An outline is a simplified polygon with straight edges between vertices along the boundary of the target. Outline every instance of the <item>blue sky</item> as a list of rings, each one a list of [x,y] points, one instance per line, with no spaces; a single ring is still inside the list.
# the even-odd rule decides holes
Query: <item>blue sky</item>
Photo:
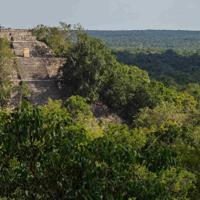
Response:
[[[59,21],[63,21],[67,23],[74,24],[79,23],[87,29],[112,29],[116,30],[121,29],[125,30],[129,29],[171,29],[200,30],[200,21],[199,23],[200,15],[200,0],[0,0],[0,24],[9,27],[23,28],[34,26],[38,24],[57,25]]]

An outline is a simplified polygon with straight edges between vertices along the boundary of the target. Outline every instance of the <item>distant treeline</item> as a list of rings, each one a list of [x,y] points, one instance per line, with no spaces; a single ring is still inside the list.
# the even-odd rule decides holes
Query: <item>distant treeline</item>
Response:
[[[88,34],[95,37],[103,40],[109,47],[116,48],[129,48],[150,49],[168,49],[185,50],[200,51],[200,31],[186,31],[158,30],[141,30],[119,31],[95,31],[89,30],[91,31],[87,31]]]

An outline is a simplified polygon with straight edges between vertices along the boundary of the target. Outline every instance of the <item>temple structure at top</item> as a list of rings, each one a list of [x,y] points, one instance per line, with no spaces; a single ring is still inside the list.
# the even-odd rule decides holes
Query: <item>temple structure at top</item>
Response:
[[[63,65],[66,59],[55,57],[52,51],[46,44],[42,42],[37,40],[35,36],[33,35],[31,30],[23,29],[0,29],[0,38],[5,38],[9,40],[11,44],[11,47],[15,55],[15,69],[12,69],[15,71],[12,79],[15,84],[22,83],[26,83],[30,91],[29,100],[34,104],[43,104],[47,102],[49,98],[54,99],[58,99],[62,98],[62,93],[59,89],[57,82],[57,77],[59,70]],[[13,94],[13,98],[15,103],[17,102],[16,98],[17,94]]]

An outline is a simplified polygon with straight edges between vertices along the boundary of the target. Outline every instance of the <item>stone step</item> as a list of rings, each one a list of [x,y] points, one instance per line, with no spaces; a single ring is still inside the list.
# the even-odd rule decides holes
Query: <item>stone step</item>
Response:
[[[62,94],[57,85],[57,82],[55,81],[28,81],[30,82],[25,82],[28,86],[29,89],[31,93],[31,95],[29,98],[30,101],[34,104],[45,104],[47,103],[49,98],[54,99],[52,100],[57,100],[62,98],[61,94]]]
[[[36,41],[36,37],[30,34],[26,34],[28,35],[22,35],[14,36],[16,35],[13,36],[11,35],[12,38],[10,38],[14,41]]]
[[[21,79],[28,79],[32,80],[37,79],[49,79],[48,72],[46,68],[46,66],[43,59],[39,59],[25,58],[18,58],[17,60],[18,68],[19,74],[20,72]]]
[[[12,44],[14,51],[15,55],[18,56],[23,57],[23,53],[25,48],[28,48],[30,52],[30,56],[33,57],[51,57],[53,56],[53,52],[43,43],[38,41],[13,41]]]
[[[14,29],[16,30],[12,29],[3,29],[5,30],[0,30],[0,39],[1,37],[6,38],[11,41],[36,41],[36,37],[32,35],[32,32],[28,30],[23,30],[17,29],[19,30]]]

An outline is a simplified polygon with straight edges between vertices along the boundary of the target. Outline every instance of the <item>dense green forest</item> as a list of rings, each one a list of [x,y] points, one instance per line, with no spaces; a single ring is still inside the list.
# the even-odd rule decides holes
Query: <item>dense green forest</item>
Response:
[[[176,85],[168,87],[154,78],[154,74],[150,74],[146,71],[134,65],[123,64],[117,60],[112,50],[105,46],[102,41],[89,36],[79,27],[75,29],[62,23],[60,28],[41,26],[36,27],[33,32],[36,37],[50,46],[56,55],[67,59],[59,74],[60,86],[68,98],[63,101],[49,101],[48,105],[34,106],[22,99],[21,105],[14,109],[8,109],[1,97],[0,122],[0,198],[6,199],[68,199],[149,200],[199,200],[200,196],[200,88],[198,81],[199,75],[195,73],[197,81],[185,81],[184,86],[180,89]],[[92,105],[99,101],[108,107],[111,113],[119,116],[121,122],[109,121],[104,118],[96,118],[92,110]],[[9,44],[3,40],[0,40],[0,62],[9,62],[4,59],[7,55]],[[126,55],[119,54],[123,62],[132,63],[132,61],[124,60]],[[185,61],[177,58],[171,62],[177,62],[176,66]],[[198,59],[194,60],[194,66]],[[4,69],[0,66],[0,72]]]
[[[171,49],[184,51],[195,51],[199,52],[200,48],[200,31],[182,31],[176,30],[178,31],[166,30],[141,30],[119,31],[92,31],[90,30],[86,32],[92,36],[98,38],[102,40],[109,46],[113,48],[120,48],[125,49],[129,48],[140,49],[165,49],[163,50]]]
[[[200,83],[200,55],[198,54],[185,55],[181,55],[176,52],[172,50],[167,50],[161,53],[143,52],[130,51],[126,50],[120,51],[114,51],[117,57],[120,62],[125,63],[129,65],[136,65],[141,67],[139,68],[146,70],[149,74],[151,78],[163,82],[166,86],[181,88],[186,86],[191,83],[195,84],[196,83]]]
[[[101,39],[110,47],[112,48],[114,52],[117,57],[118,61],[130,65],[135,65],[142,69],[147,71],[152,79],[154,79],[163,82],[166,86],[173,87],[180,89],[187,87],[187,85],[191,83],[196,84],[200,84],[200,31],[178,31],[146,30],[140,31],[88,31],[88,34]]]

